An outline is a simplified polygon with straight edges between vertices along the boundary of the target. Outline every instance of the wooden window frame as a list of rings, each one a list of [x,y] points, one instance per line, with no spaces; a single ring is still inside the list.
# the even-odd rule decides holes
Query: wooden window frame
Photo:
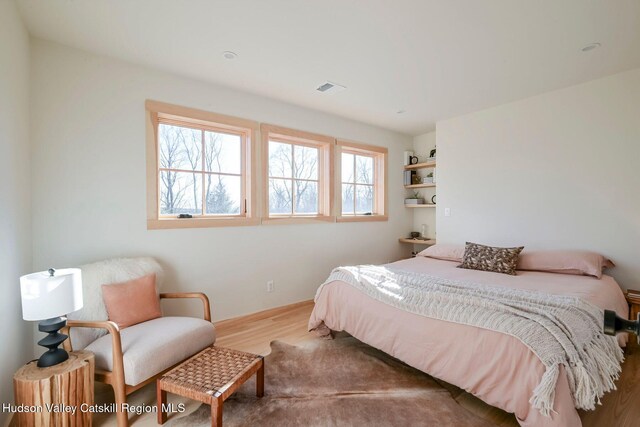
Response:
[[[260,128],[262,143],[262,196],[263,200],[262,207],[263,217],[262,224],[290,224],[314,222],[335,222],[334,205],[334,147],[336,142],[335,138],[263,123]],[[318,148],[319,152],[318,177],[318,191],[319,195],[318,206],[318,214],[314,215],[297,214],[289,215],[283,215],[279,214],[271,215],[269,211],[269,142],[272,138],[276,142],[286,143],[294,145]]]
[[[336,144],[335,167],[337,177],[335,186],[336,200],[335,204],[336,208],[336,222],[355,222],[388,221],[388,148],[370,145],[344,140],[337,140]],[[343,215],[342,210],[342,153],[353,154],[363,156],[372,157],[374,161],[374,212],[370,215]]]
[[[146,149],[147,171],[147,229],[193,228],[256,225],[260,222],[259,214],[256,209],[256,161],[255,136],[259,128],[257,122],[151,100],[147,100],[145,104],[146,110]],[[160,168],[158,162],[158,127],[161,122],[180,126],[189,127],[206,131],[223,132],[240,135],[242,144],[241,189],[244,200],[244,211],[237,215],[206,215],[183,219],[160,215],[159,196],[160,189],[159,180]]]

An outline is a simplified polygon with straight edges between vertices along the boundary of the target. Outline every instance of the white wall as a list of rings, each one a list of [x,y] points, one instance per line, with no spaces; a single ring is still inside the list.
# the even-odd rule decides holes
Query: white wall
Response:
[[[2,343],[0,347],[0,403],[13,401],[12,380],[13,374],[19,366],[30,360],[33,337],[31,324],[22,320],[19,285],[19,276],[29,272],[31,268],[30,175],[28,129],[29,97],[29,38],[13,1],[0,1],[0,224],[0,284],[2,288],[0,300],[0,323],[2,327]],[[0,413],[0,426],[7,418],[7,414]]]
[[[436,213],[434,208],[419,208],[417,209],[411,209],[413,213],[413,230],[421,233],[421,225],[424,224],[427,226],[427,235],[431,238],[436,238]],[[430,151],[436,147],[436,132],[432,131],[427,133],[415,136],[413,140],[413,147],[414,155],[418,156],[420,163],[429,157]],[[425,202],[431,203],[431,199],[436,193],[436,187],[431,188],[424,188],[419,190],[420,194],[425,198]],[[421,169],[416,172],[421,176],[425,176],[434,169]],[[420,250],[424,249],[424,246],[418,246],[417,249]]]
[[[203,290],[212,298],[215,318],[220,319],[312,298],[317,287],[337,264],[379,263],[397,259],[404,253],[397,239],[411,229],[411,217],[403,207],[402,172],[402,152],[412,144],[410,137],[315,111],[91,54],[35,39],[32,44],[32,123],[34,200],[33,209],[34,235],[34,264],[36,268],[72,266],[109,257],[147,255],[156,256],[169,270],[169,288],[177,290]],[[152,99],[349,139],[389,147],[389,189],[390,221],[377,223],[288,225],[270,225],[206,229],[146,230],[144,99]],[[266,280],[275,279],[275,293],[266,293]]]
[[[623,287],[637,288],[640,269],[637,259],[640,245],[640,69],[627,72],[437,123],[438,151],[438,189],[437,230],[439,242],[462,243],[466,240],[499,245],[524,245],[529,248],[572,248],[598,251],[614,260],[618,266],[611,271]],[[444,217],[444,207],[451,207],[451,217]]]

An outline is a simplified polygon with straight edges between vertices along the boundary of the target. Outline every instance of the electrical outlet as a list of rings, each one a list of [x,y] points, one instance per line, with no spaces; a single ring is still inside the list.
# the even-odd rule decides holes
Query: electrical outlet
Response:
[[[267,292],[274,292],[274,282],[273,280],[269,280],[268,282],[267,280],[267,284],[266,288]]]

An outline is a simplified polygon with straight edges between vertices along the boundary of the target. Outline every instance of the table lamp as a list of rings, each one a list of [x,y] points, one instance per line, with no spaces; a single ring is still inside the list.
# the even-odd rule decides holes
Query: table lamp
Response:
[[[58,346],[66,340],[69,336],[57,332],[66,325],[66,315],[83,307],[81,269],[70,268],[57,270],[52,269],[23,276],[20,279],[23,319],[29,321],[39,321],[38,330],[49,334],[37,343],[48,349],[38,360],[37,367],[43,367],[54,366],[67,360],[69,356],[67,352]]]

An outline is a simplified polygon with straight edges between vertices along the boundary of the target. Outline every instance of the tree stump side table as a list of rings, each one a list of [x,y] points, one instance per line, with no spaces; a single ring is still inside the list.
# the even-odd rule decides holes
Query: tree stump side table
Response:
[[[13,378],[15,404],[38,408],[42,408],[41,412],[29,413],[19,412],[14,415],[13,425],[20,427],[65,426],[90,427],[92,423],[92,414],[87,409],[81,410],[82,404],[90,406],[94,404],[94,354],[88,351],[78,351],[69,353],[69,359],[57,365],[45,368],[38,368],[35,360],[18,369]],[[75,412],[70,411],[75,408]]]

